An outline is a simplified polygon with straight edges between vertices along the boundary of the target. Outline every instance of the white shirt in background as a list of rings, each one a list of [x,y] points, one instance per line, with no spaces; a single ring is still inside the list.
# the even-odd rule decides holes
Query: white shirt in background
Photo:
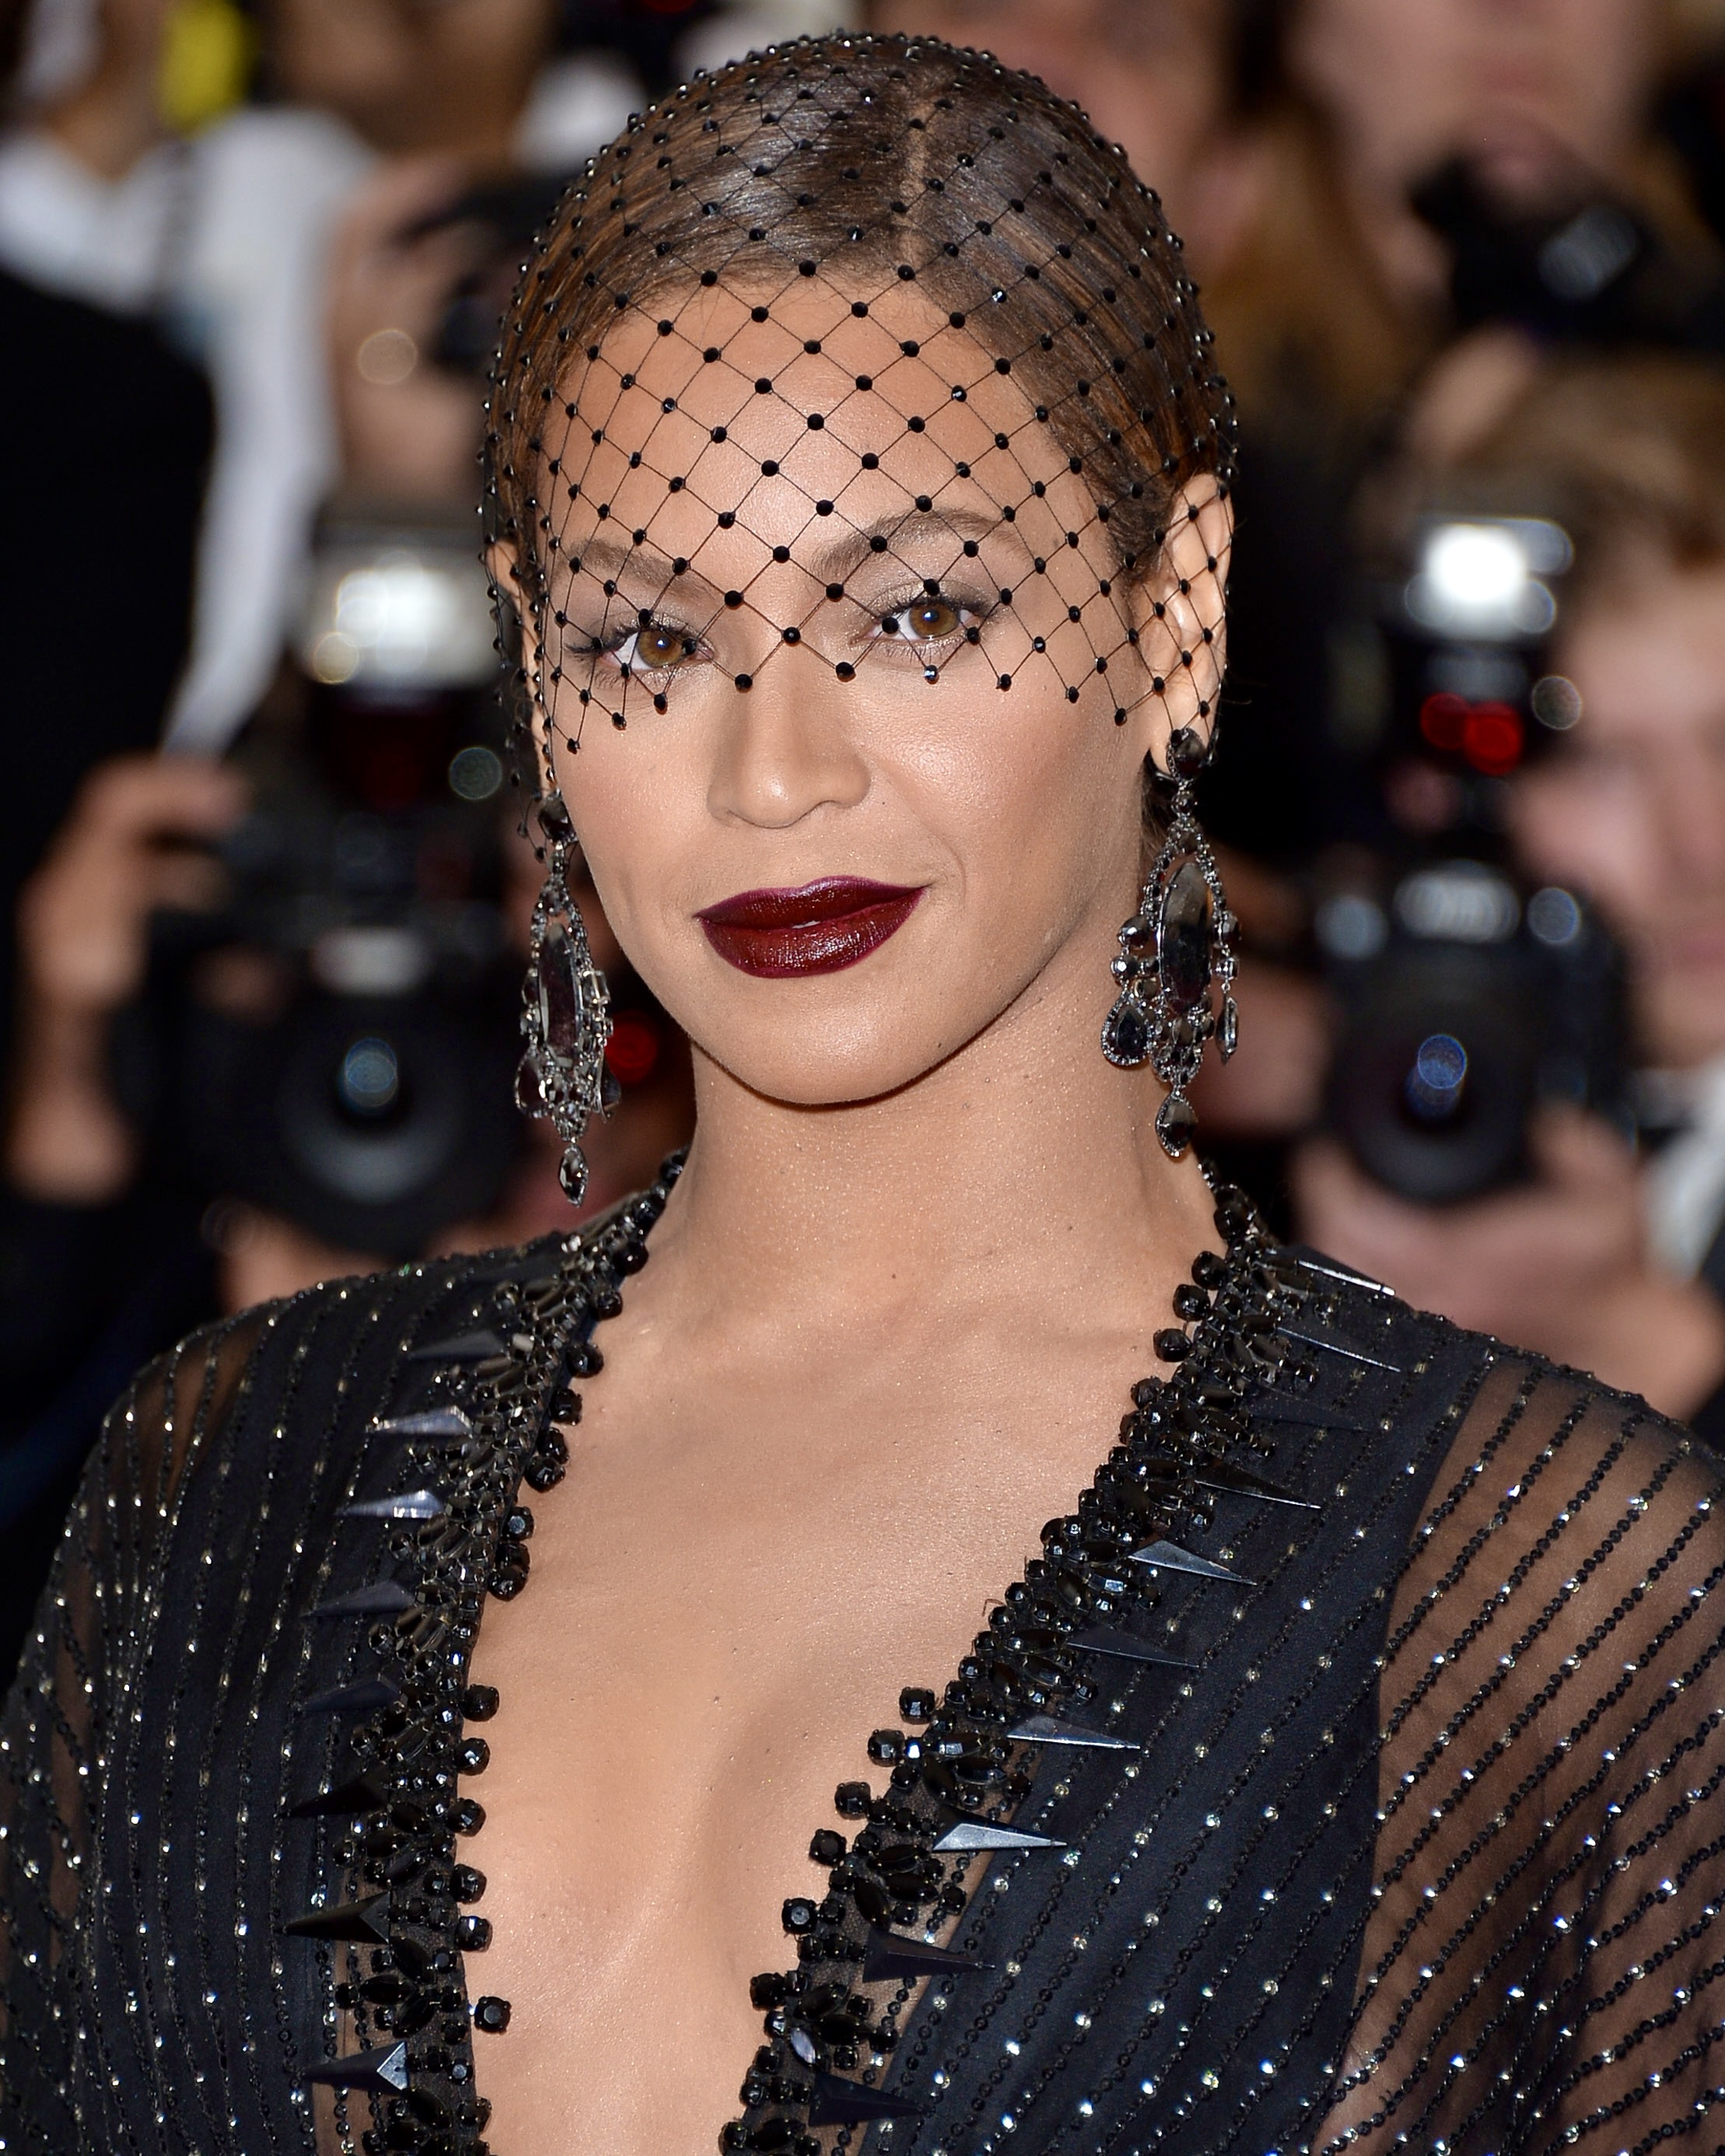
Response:
[[[268,687],[300,604],[307,547],[318,506],[338,475],[336,429],[324,336],[326,264],[332,226],[376,157],[342,121],[318,110],[276,107],[243,109],[192,139],[153,149],[117,182],[95,177],[41,131],[23,126],[0,142],[0,264],[39,286],[122,313],[156,313],[171,336],[207,367],[216,400],[217,442],[200,535],[190,658],[171,709],[166,737],[172,746],[216,753],[223,749]],[[621,127],[642,99],[636,78],[610,59],[573,56],[547,68],[521,119],[519,146],[530,169],[572,170]]]

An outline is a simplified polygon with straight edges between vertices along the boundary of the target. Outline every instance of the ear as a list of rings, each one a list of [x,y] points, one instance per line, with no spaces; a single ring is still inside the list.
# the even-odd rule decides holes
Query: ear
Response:
[[[512,617],[519,642],[520,691],[526,700],[542,794],[557,790],[552,761],[550,723],[541,688],[541,639],[529,590],[521,575],[516,551],[509,542],[499,540],[492,542],[486,551],[486,565],[499,609],[501,634],[507,649],[507,616]]]
[[[1225,663],[1225,598],[1233,532],[1232,502],[1214,474],[1203,474],[1176,494],[1171,503],[1162,562],[1133,593],[1132,608],[1142,661],[1152,688],[1145,706],[1153,717],[1148,752],[1164,770],[1168,737],[1181,727],[1189,727],[1208,741],[1213,732]]]

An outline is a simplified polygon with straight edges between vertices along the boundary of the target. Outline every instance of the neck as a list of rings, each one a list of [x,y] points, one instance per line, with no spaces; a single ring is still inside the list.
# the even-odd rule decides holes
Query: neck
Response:
[[[966,1048],[895,1094],[865,1102],[811,1108],[764,1099],[696,1050],[697,1134],[660,1236],[675,1263],[722,1287],[726,1300],[808,1309],[912,1301],[938,1281],[943,1298],[1094,1296],[1111,1279],[1141,1283],[1145,1267],[1183,1272],[1198,1249],[1216,1246],[1210,1199],[1194,1157],[1168,1160],[1153,1127],[1164,1091],[1152,1072],[1111,1067],[1096,1045],[1110,983],[1103,965],[1092,977],[1040,983]]]

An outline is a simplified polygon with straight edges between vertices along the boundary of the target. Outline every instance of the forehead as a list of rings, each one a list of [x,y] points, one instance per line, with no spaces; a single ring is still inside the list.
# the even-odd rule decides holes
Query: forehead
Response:
[[[1096,524],[1096,505],[1075,465],[1014,373],[1011,355],[995,352],[967,318],[942,315],[917,291],[889,286],[869,297],[818,276],[778,285],[696,285],[627,313],[565,373],[542,441],[545,495],[563,550],[608,524],[618,538],[640,532],[664,553],[692,557],[724,516],[767,547],[830,538],[829,518],[856,528],[898,508],[955,511],[1016,522],[1020,512],[1079,539]]]

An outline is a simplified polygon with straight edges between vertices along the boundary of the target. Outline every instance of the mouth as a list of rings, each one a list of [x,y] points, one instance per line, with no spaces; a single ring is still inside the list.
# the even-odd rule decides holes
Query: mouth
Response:
[[[781,978],[835,972],[859,963],[890,938],[909,917],[922,894],[922,886],[896,886],[865,879],[832,876],[796,889],[764,889],[742,892],[701,911],[696,916],[714,951],[738,970],[759,978]]]

